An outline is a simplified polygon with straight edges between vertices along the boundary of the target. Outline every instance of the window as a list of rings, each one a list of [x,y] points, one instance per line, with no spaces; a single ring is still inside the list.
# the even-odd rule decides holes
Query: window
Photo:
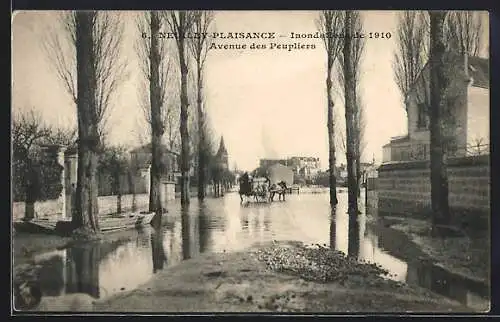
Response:
[[[419,103],[417,106],[417,128],[420,129],[427,129],[427,109],[424,103]]]

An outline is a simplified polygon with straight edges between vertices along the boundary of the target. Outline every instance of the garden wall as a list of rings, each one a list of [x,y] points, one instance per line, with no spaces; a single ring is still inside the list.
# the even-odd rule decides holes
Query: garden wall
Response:
[[[379,167],[377,184],[378,206],[379,213],[403,214],[428,217],[431,213],[430,161],[413,161],[411,162],[401,162],[384,164]],[[449,187],[449,201],[454,222],[470,225],[488,226],[490,211],[490,168],[489,155],[477,156],[448,159],[447,163]]]

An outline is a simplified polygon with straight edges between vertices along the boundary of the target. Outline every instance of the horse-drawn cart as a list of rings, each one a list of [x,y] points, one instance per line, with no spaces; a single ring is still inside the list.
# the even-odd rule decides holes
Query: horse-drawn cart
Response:
[[[247,203],[251,200],[258,202],[270,202],[274,201],[275,194],[278,194],[280,201],[282,196],[285,201],[285,195],[287,190],[286,183],[282,181],[275,184],[272,184],[269,178],[264,177],[250,178],[247,176],[243,176],[240,180],[240,186],[239,193],[242,204],[245,196],[247,199]]]

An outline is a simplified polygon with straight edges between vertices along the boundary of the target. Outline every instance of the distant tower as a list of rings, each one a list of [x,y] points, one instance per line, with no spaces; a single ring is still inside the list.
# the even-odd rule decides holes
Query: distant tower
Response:
[[[220,164],[221,165],[226,169],[228,169],[228,153],[224,144],[223,136],[221,136],[220,145],[216,156]]]

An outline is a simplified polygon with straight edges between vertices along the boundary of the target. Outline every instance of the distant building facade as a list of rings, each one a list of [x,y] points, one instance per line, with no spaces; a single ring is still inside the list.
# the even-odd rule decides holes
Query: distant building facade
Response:
[[[287,161],[287,159],[260,159],[259,166],[262,168],[267,168],[275,164],[279,164],[286,165]]]
[[[293,183],[294,175],[294,174],[291,168],[283,165],[279,163],[275,163],[277,164],[272,165],[268,168],[269,176],[270,179],[272,183],[277,183],[283,181],[286,183],[289,188]]]
[[[320,163],[319,158],[315,157],[304,157],[294,156],[289,158],[277,159],[260,159],[260,167],[265,169],[277,164],[289,167],[293,172],[295,177],[299,176],[305,179],[310,180],[314,179],[320,171]]]

